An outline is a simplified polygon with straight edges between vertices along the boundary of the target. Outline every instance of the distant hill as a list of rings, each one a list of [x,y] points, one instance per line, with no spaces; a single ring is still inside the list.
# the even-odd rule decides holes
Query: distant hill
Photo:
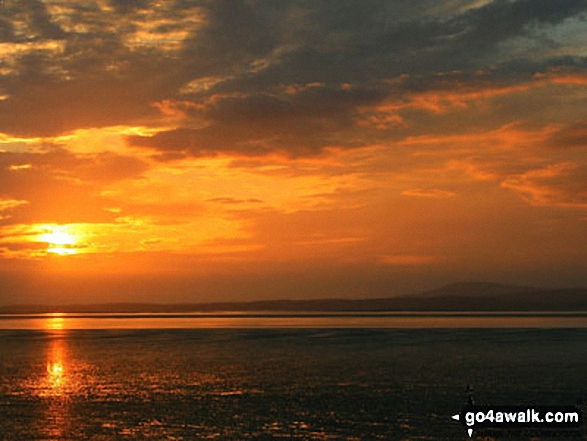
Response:
[[[444,286],[440,288],[424,292],[419,294],[420,297],[441,297],[446,296],[469,297],[491,297],[527,295],[541,290],[534,287],[502,284],[485,282],[464,282],[462,283],[455,283]]]
[[[69,312],[73,313],[96,312],[112,313],[119,312],[214,312],[224,311],[239,312],[264,311],[310,312],[387,311],[565,311],[587,311],[587,288],[559,289],[547,289],[490,283],[456,283],[437,289],[415,294],[396,297],[357,299],[279,300],[268,300],[244,302],[224,302],[189,304],[157,304],[121,303],[82,305],[19,305],[0,307],[0,313],[26,313]]]
[[[587,288],[547,289],[524,286],[510,285],[491,283],[455,283],[438,289],[425,292],[411,297],[410,305],[420,305],[423,310],[453,310],[474,311],[501,310],[505,311],[512,310],[541,310],[566,311],[587,310]]]

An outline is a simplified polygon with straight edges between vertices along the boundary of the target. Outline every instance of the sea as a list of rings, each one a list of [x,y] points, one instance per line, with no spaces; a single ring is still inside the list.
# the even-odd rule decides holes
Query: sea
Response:
[[[470,439],[465,427],[453,418],[472,399],[476,404],[517,406],[572,405],[584,412],[587,395],[587,313],[334,313],[330,314],[257,312],[253,313],[178,314],[37,314],[0,316],[0,440],[349,440],[586,439],[585,429],[519,431],[508,429],[476,430]]]

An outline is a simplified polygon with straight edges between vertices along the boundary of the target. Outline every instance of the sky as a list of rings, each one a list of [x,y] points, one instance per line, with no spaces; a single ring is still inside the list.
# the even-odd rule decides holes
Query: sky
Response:
[[[587,287],[587,0],[166,0],[3,0],[0,6],[0,303],[199,302],[279,298],[384,297],[434,288],[450,282],[483,281],[549,287]]]

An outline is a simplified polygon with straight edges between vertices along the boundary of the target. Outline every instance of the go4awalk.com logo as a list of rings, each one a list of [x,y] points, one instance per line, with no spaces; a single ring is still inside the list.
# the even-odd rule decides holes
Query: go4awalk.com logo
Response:
[[[477,429],[541,430],[558,430],[571,431],[579,429],[582,424],[582,413],[580,409],[574,406],[477,406],[469,404],[462,409],[460,413],[453,415],[452,418],[465,426],[470,438]]]

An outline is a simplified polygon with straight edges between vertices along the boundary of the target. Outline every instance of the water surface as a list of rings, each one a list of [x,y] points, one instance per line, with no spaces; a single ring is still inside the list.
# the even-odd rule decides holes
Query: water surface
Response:
[[[345,313],[309,313],[257,312],[255,313],[118,313],[98,314],[94,313],[78,314],[8,314],[0,315],[0,329],[27,329],[31,330],[60,329],[201,329],[214,328],[218,329],[235,328],[239,329],[254,328],[276,329],[283,328],[402,328],[410,329],[457,328],[587,328],[587,312],[421,312]]]
[[[0,326],[15,319],[28,324],[29,328],[0,330],[0,440],[270,440],[283,439],[316,440],[423,440],[466,439],[464,429],[449,418],[467,401],[467,385],[473,386],[477,403],[521,405],[548,404],[584,406],[587,396],[587,329],[539,325],[531,327],[479,327],[479,322],[472,328],[423,326],[427,320],[445,325],[456,320],[495,320],[493,316],[379,316],[375,314],[360,317],[341,315],[326,318],[287,315],[277,316],[238,317],[218,315],[202,317],[64,317],[60,316],[1,319]],[[420,325],[404,329],[396,327],[327,327],[331,324],[367,319]],[[156,320],[167,320],[166,328],[135,329]],[[566,317],[545,316],[537,318],[562,320]],[[285,326],[270,328],[276,320]],[[102,320],[106,321],[100,328],[91,328]],[[185,319],[191,326],[179,328]],[[508,321],[527,317],[509,316]],[[309,326],[323,319],[322,326]],[[83,325],[89,329],[71,329]]]

